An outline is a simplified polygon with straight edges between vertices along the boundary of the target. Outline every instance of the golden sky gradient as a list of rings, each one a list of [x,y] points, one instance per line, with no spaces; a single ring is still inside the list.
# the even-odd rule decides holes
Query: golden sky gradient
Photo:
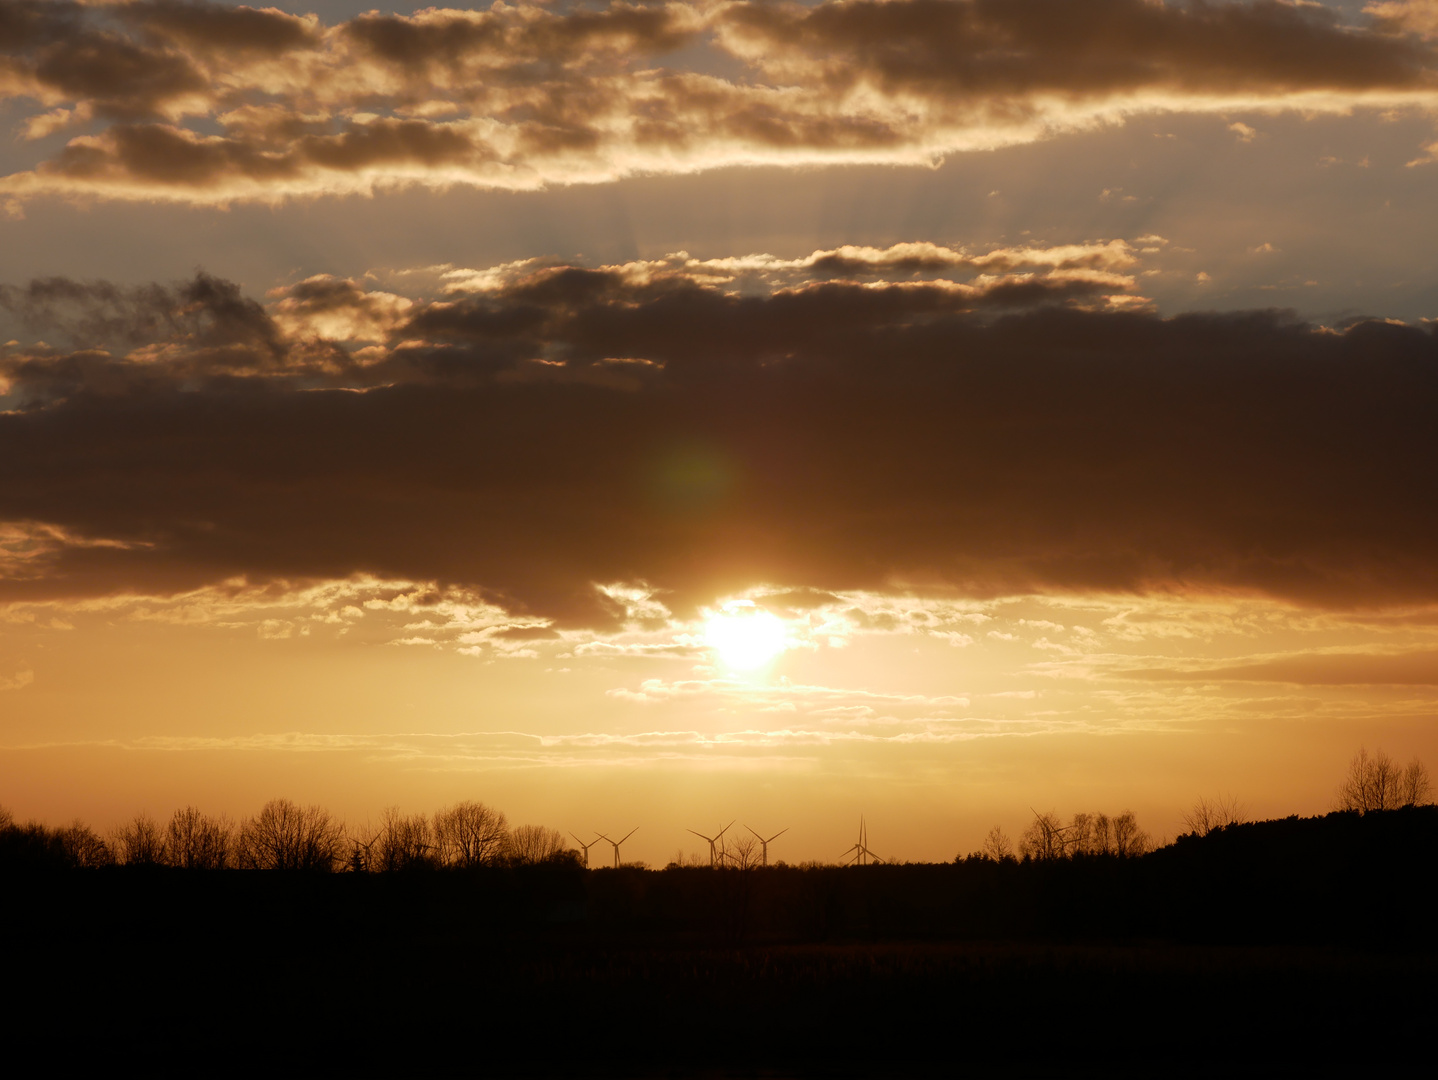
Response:
[[[880,856],[935,860],[975,848],[993,823],[1019,833],[1033,810],[1132,810],[1161,838],[1199,795],[1235,794],[1256,817],[1322,811],[1359,744],[1434,761],[1438,662],[1437,229],[1438,4],[1157,3],[1146,0],[826,0],[820,3],[500,4],[473,10],[373,11],[345,2],[257,9],[217,3],[0,1],[0,799],[18,815],[108,825],[141,808],[161,816],[185,802],[238,816],[279,794],[359,820],[471,798],[579,835],[640,826],[624,855],[660,864],[730,818],[784,836],[782,858],[836,858],[863,814]]]

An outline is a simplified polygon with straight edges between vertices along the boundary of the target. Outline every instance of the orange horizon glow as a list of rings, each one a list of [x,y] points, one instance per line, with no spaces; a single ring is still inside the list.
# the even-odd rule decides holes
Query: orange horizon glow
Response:
[[[995,824],[1016,838],[1036,813],[1133,813],[1154,839],[1173,838],[1196,799],[1232,795],[1256,818],[1323,813],[1360,746],[1438,766],[1438,434],[1438,215],[1438,25],[1428,2],[828,0],[529,3],[361,12],[348,0],[254,8],[224,0],[99,5],[0,0],[0,104],[10,121],[0,151],[0,804],[20,819],[112,825],[189,805],[240,819],[275,797],[322,805],[352,824],[474,800],[570,835],[635,832],[624,855],[660,867],[731,817],[779,840],[775,858],[833,860],[862,820],[880,857],[940,861],[977,849]]]

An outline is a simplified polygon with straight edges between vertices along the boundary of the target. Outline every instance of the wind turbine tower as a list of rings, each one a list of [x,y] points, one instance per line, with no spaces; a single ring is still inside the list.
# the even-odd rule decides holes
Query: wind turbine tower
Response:
[[[620,859],[620,845],[636,832],[638,827],[634,828],[617,842],[611,839],[604,834],[599,833],[598,838],[610,843],[614,849],[614,867],[619,868],[621,864]]]
[[[599,837],[587,844],[579,840],[578,836],[571,832],[570,835],[575,839],[583,854],[583,860],[586,870],[589,866],[589,849],[599,842]]]
[[[867,846],[867,838],[866,823],[861,815],[858,841],[840,857],[841,861],[852,853],[854,857],[852,865],[867,865],[870,860],[875,863],[884,863],[881,858],[873,854]]]
[[[759,833],[746,825],[745,828],[753,834],[761,843],[762,857],[762,865],[767,867],[767,848],[768,844],[789,830],[786,828],[767,839],[763,838]]]
[[[722,846],[722,837],[732,825],[732,821],[711,838],[691,829],[685,830],[709,842],[710,866],[712,869],[721,862],[724,854]]]

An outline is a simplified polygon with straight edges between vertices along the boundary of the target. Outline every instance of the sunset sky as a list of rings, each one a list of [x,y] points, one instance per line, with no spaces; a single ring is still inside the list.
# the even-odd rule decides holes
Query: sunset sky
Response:
[[[0,0],[0,801],[19,817],[108,827],[141,809],[163,818],[184,803],[238,817],[279,795],[356,820],[472,799],[580,836],[639,827],[623,856],[659,865],[729,821],[784,835],[772,857],[837,859],[866,817],[871,849],[887,859],[946,859],[977,847],[995,823],[1016,837],[1035,811],[1133,811],[1155,837],[1172,836],[1197,797],[1231,793],[1256,817],[1322,813],[1359,745],[1438,762],[1438,0],[1162,3],[1151,0],[937,0],[513,4],[415,11],[328,0],[257,9],[220,3]]]

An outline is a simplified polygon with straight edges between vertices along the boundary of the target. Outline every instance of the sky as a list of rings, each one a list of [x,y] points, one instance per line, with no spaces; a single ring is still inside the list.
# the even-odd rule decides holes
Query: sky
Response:
[[[1156,839],[1174,836],[1198,797],[1234,796],[1256,817],[1322,813],[1359,746],[1438,763],[1438,341],[1438,4],[1013,0],[497,4],[473,9],[378,9],[341,0],[258,9],[218,3],[0,0],[0,801],[19,817],[109,825],[188,804],[237,817],[280,795],[359,822],[474,799],[583,838],[638,828],[622,855],[659,866],[726,824],[784,834],[772,857],[833,860],[853,842],[861,814],[878,856],[938,860],[976,849],[995,823],[1016,837],[1036,812],[1134,812]]]

